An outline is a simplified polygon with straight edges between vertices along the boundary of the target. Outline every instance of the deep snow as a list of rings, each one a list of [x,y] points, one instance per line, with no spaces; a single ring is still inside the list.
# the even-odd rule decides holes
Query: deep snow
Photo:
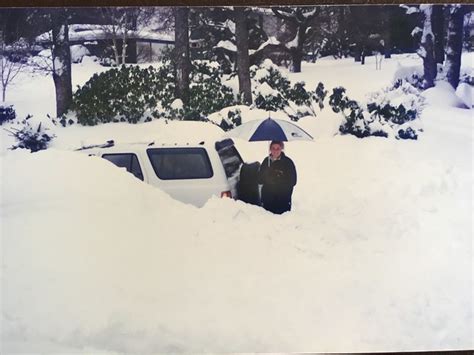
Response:
[[[298,123],[317,139],[313,142],[287,142],[286,152],[295,162],[298,172],[293,211],[279,217],[238,201],[213,198],[201,209],[177,202],[160,190],[143,183],[104,160],[70,151],[83,144],[99,143],[112,138],[121,141],[216,139],[224,133],[213,124],[157,121],[139,125],[109,124],[96,127],[50,127],[58,136],[50,150],[32,154],[22,151],[6,151],[12,140],[2,131],[1,173],[2,269],[2,353],[23,352],[291,352],[306,351],[329,352],[428,350],[473,348],[473,171],[472,167],[473,139],[472,110],[430,103],[422,114],[424,130],[417,142],[378,138],[358,139],[352,136],[335,136],[337,119],[328,109],[315,118],[305,118]],[[380,72],[369,64],[363,67],[346,60],[326,60],[304,65],[302,74],[289,74],[292,81],[306,79],[309,89],[321,81],[329,88],[341,85],[347,87],[349,96],[361,100],[366,93],[388,86],[400,64],[419,64],[413,56],[399,56],[383,64]],[[40,115],[54,109],[53,85],[43,86],[50,78],[35,76],[11,89],[11,101],[20,113]],[[246,161],[262,160],[268,148],[267,143],[235,142]],[[98,68],[94,63],[73,65],[75,83],[84,82]],[[255,118],[265,112],[243,111],[244,121]],[[41,93],[27,96],[28,89]],[[444,93],[441,87],[432,96]],[[369,72],[371,80],[362,80]]]

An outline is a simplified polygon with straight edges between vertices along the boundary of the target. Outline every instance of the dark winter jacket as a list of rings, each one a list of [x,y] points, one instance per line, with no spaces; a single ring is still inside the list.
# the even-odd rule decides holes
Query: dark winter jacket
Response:
[[[262,190],[262,204],[264,208],[274,213],[280,214],[291,210],[291,199],[293,191],[293,187],[296,185],[297,179],[296,169],[293,161],[282,152],[280,158],[280,159],[273,161],[268,157],[264,159],[260,167],[258,178],[258,182],[263,185]]]

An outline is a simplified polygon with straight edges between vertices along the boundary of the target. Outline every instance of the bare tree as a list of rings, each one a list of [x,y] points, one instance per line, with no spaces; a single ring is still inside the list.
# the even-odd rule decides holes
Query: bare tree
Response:
[[[239,82],[239,91],[243,97],[244,103],[249,105],[252,103],[251,82],[250,77],[249,40],[249,33],[246,21],[246,8],[240,7],[235,7],[234,9],[235,25],[236,23],[235,33],[237,52],[237,70]]]
[[[118,65],[128,63],[137,63],[137,38],[141,32],[140,27],[147,24],[156,16],[162,17],[167,12],[166,9],[158,9],[151,7],[107,7],[101,9],[102,21],[104,24],[100,26],[101,30],[105,33],[107,39],[110,40],[110,48],[114,55],[115,64]]]
[[[185,7],[178,7],[174,9],[175,21],[175,47],[176,69],[176,96],[182,100],[184,105],[187,105],[189,101],[189,91],[190,79],[191,65],[189,51],[189,8]]]
[[[0,34],[0,82],[2,90],[2,102],[5,102],[7,89],[9,85],[13,82],[21,71],[25,68],[26,56],[28,45],[25,40],[21,39],[8,45],[5,43],[3,30]]]
[[[131,16],[127,16],[127,12],[125,8],[117,7],[108,7],[102,9],[102,16],[105,23],[101,28],[111,42],[111,48],[114,54],[115,64],[118,65],[126,63],[126,55],[128,43],[129,30],[130,30],[128,21]]]

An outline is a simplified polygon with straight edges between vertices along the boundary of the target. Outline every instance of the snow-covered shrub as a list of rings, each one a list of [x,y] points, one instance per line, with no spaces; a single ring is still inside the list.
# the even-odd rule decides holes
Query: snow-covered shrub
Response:
[[[397,134],[397,138],[402,139],[411,139],[416,140],[418,137],[417,132],[416,134],[415,130],[410,127],[409,127],[405,129],[399,129]]]
[[[234,96],[232,89],[222,83],[222,70],[216,62],[198,61],[193,62],[190,80],[189,104],[176,106],[174,68],[173,62],[169,59],[164,59],[161,66],[157,68],[150,67],[143,69],[134,65],[125,65],[93,76],[86,84],[75,92],[71,109],[76,112],[78,122],[84,125],[92,125],[109,122],[124,122],[135,123],[161,117],[173,119],[202,120],[207,120],[206,115],[220,110],[235,103]]]
[[[204,119],[209,114],[220,110],[225,107],[234,105],[235,101],[233,92],[231,88],[222,83],[223,72],[220,66],[217,62],[203,61],[195,60],[192,64],[189,105],[184,108],[184,119],[199,120]]]
[[[251,74],[253,81],[253,85],[254,107],[270,111],[274,111],[283,110],[291,119],[296,121],[301,118],[309,115],[316,116],[317,108],[321,109],[324,107],[323,102],[327,93],[324,89],[324,85],[320,82],[314,91],[308,91],[305,86],[305,82],[297,82],[292,86],[288,78],[281,72],[277,66],[267,59],[258,68],[252,67]]]
[[[76,122],[77,124],[77,119],[73,114],[69,113],[67,114],[65,114],[59,117],[58,118],[59,123],[64,127],[66,127],[74,125]],[[57,124],[56,120],[52,119],[53,123],[56,124]]]
[[[268,84],[271,88],[277,91],[282,95],[286,97],[290,91],[291,85],[290,81],[270,59],[267,59],[257,67],[253,66],[250,72],[251,76],[255,83],[254,87],[258,87],[259,85],[264,83]]]
[[[237,108],[229,110],[228,110],[227,114],[227,118],[223,118],[219,126],[225,131],[227,131],[232,129],[242,124],[242,119],[241,110]]]
[[[327,94],[323,84],[320,82],[314,91],[307,91],[305,87],[305,82],[296,82],[289,91],[287,99],[287,106],[283,108],[285,112],[291,119],[296,121],[303,117],[310,116],[317,116],[317,109],[322,110],[324,107],[324,101]]]
[[[352,134],[359,138],[364,138],[370,136],[378,136],[387,137],[387,134],[379,129],[372,130],[369,124],[371,120],[369,113],[363,110],[356,101],[350,99],[345,95],[346,90],[342,87],[333,88],[333,92],[329,99],[329,103],[332,109],[335,113],[342,113],[345,119],[339,128],[340,134]]]
[[[14,120],[16,117],[16,113],[12,105],[8,106],[5,106],[0,104],[0,125],[1,125],[6,122]]]
[[[401,85],[405,82],[407,82],[411,84],[414,87],[420,90],[424,90],[423,81],[424,80],[422,75],[418,75],[417,73],[413,73],[411,76],[401,79],[396,80],[394,84],[394,86]]]
[[[243,116],[242,112],[247,112],[251,110],[249,106],[245,105],[235,105],[233,106],[229,106],[222,109],[207,116],[207,121],[214,124],[218,126],[225,131],[227,131],[241,125],[243,120]]]
[[[334,112],[338,113],[343,112],[348,109],[353,110],[360,108],[356,101],[351,100],[345,95],[346,89],[342,87],[335,87],[333,91],[329,98],[329,104]]]
[[[324,101],[328,93],[323,84],[324,83],[319,82],[316,88],[315,93],[314,99],[318,105],[321,110],[324,108]]]
[[[93,75],[90,80],[75,92],[73,98],[72,110],[76,112],[78,122],[84,125],[92,125],[109,122],[125,122],[136,123],[141,120],[159,116],[158,103],[160,108],[169,108],[173,100],[174,90],[173,77],[169,75],[169,68],[165,66],[158,69],[151,67],[142,69],[137,66],[125,66],[114,68],[102,73]]]
[[[366,107],[362,107],[355,101],[348,98],[345,93],[345,89],[341,87],[333,89],[333,93],[330,97],[329,102],[334,112],[341,112],[346,119],[340,127],[341,134],[351,134],[361,138],[370,136],[393,137],[400,139],[417,139],[417,134],[420,130],[419,126],[418,119],[424,106],[424,99],[421,95],[419,90],[407,82],[402,82],[373,94],[369,99]]]
[[[291,84],[289,80],[270,59],[267,59],[257,67],[255,66],[251,67],[250,74],[251,74],[253,91],[253,100],[255,107],[269,111],[276,111],[281,110],[288,105],[287,97],[291,87]]]
[[[34,152],[41,150],[47,149],[52,139],[55,138],[55,135],[46,133],[47,128],[42,127],[41,121],[36,128],[32,124],[31,125],[29,119],[33,116],[29,115],[22,121],[23,127],[20,129],[12,128],[8,131],[18,142],[11,147],[12,151],[13,150],[20,148],[28,149]]]
[[[424,90],[423,81],[423,67],[418,65],[414,66],[403,66],[399,65],[394,75],[393,79],[394,85],[400,84],[404,82],[408,82],[416,88],[420,90]]]
[[[116,66],[116,64],[115,60],[109,57],[105,57],[105,56],[101,58],[100,57],[99,64],[102,66],[107,67],[111,67]]]
[[[470,71],[472,72],[461,72],[460,79],[460,83],[465,83],[469,85],[474,86],[474,71]]]
[[[257,108],[262,109],[268,111],[276,111],[281,110],[288,105],[288,102],[278,90],[272,88],[268,83],[265,82],[255,88],[253,93],[255,97],[254,99],[254,103]]]
[[[419,117],[424,106],[424,98],[421,96],[420,91],[408,82],[404,81],[399,81],[393,86],[373,94],[368,101],[367,108],[371,115],[388,123],[399,125],[412,121]]]

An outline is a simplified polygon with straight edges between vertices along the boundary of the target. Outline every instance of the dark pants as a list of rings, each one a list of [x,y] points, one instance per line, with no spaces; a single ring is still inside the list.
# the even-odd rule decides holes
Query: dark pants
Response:
[[[291,210],[291,197],[292,191],[282,194],[281,191],[275,192],[277,193],[266,190],[264,186],[262,193],[262,206],[267,210],[278,215]]]

